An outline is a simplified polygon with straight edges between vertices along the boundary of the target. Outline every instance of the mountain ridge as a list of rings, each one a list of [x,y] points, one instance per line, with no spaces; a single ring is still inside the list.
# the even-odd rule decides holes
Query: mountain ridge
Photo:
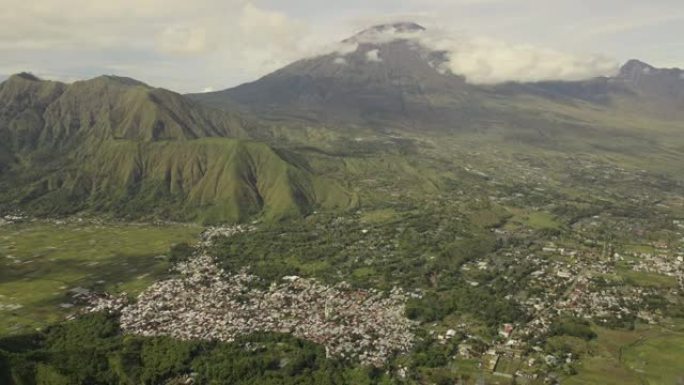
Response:
[[[17,207],[52,216],[89,210],[131,217],[138,215],[215,222],[308,215],[318,209],[342,210],[388,198],[372,189],[387,191],[402,185],[415,195],[439,194],[444,187],[457,183],[450,167],[443,168],[452,155],[439,142],[467,143],[569,154],[588,152],[634,161],[645,151],[663,153],[656,166],[669,172],[669,162],[678,159],[684,109],[684,79],[679,69],[659,69],[637,60],[626,62],[617,76],[569,82],[510,83],[483,86],[468,83],[466,78],[440,69],[444,53],[431,51],[403,37],[423,31],[418,24],[400,23],[373,27],[360,32],[357,37],[390,29],[403,31],[399,38],[390,41],[362,38],[353,52],[336,52],[297,61],[252,83],[213,93],[184,95],[151,86],[131,78],[107,75],[70,84],[41,80],[28,73],[15,74],[0,85],[0,209]],[[368,183],[372,191],[358,188],[359,183]]]
[[[235,222],[261,216],[270,219],[302,215],[319,207],[346,207],[352,200],[341,186],[282,156],[267,144],[250,140],[244,119],[235,114],[210,110],[174,92],[153,87],[131,78],[107,76],[67,84],[41,80],[30,74],[18,74],[0,84],[0,189],[0,207],[17,207],[43,215],[63,215],[83,211],[104,212],[119,216],[159,216],[169,218],[214,222]]]

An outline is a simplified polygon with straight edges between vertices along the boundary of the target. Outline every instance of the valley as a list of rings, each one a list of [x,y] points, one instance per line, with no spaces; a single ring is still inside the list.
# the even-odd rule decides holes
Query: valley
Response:
[[[389,292],[398,287],[411,295],[403,299],[406,315],[414,324],[415,341],[407,351],[381,364],[394,369],[388,377],[421,383],[455,377],[466,383],[543,382],[552,373],[563,383],[627,382],[640,379],[665,382],[679,378],[675,362],[659,370],[642,352],[681,338],[684,241],[678,185],[665,176],[617,166],[591,156],[529,165],[530,158],[519,155],[515,164],[502,152],[482,155],[465,150],[449,156],[469,158],[465,166],[436,169],[435,175],[417,173],[368,175],[358,169],[359,200],[365,205],[345,213],[315,212],[304,218],[291,218],[276,222],[256,220],[246,232],[209,228],[201,247],[228,276],[221,279],[219,273],[206,279],[219,284],[251,278],[255,283],[224,290],[257,293],[274,283],[293,286],[300,279],[322,289],[347,281],[351,290]],[[117,315],[122,308],[105,304],[130,303],[132,315],[148,306],[174,309],[154,291],[155,285],[166,285],[172,299],[193,292],[171,283],[179,275],[170,269],[168,246],[179,243],[197,244],[200,226],[174,225],[152,228],[169,237],[166,246],[141,253],[166,255],[152,264],[130,265],[136,275],[112,285],[112,268],[100,269],[108,275],[89,274],[69,284],[96,295],[95,310],[108,309]],[[182,311],[167,322],[151,318],[143,323],[130,316],[122,326],[124,333],[139,334],[152,340],[172,336],[180,337],[178,345],[224,340],[230,344],[244,344],[243,333],[225,340],[216,336],[222,328],[199,321],[205,331],[193,338]],[[84,225],[72,220],[62,225],[30,221],[13,223],[10,216],[1,229],[6,243],[20,257],[21,239],[35,231],[41,238],[52,227],[57,234],[116,230],[106,223]],[[23,327],[42,326],[90,305],[65,288],[47,307],[28,300],[17,312],[50,313],[52,317]],[[255,337],[263,331],[283,333],[284,325],[258,326],[284,311],[295,319],[306,315],[312,299],[305,305],[268,310],[270,305],[259,305],[257,313],[248,317]],[[225,324],[238,327],[239,311],[220,311],[239,305],[213,301],[211,315],[233,314],[234,320]],[[432,184],[438,172],[458,173],[458,180],[445,185]],[[174,261],[194,261],[192,248],[176,247]],[[585,166],[571,174],[564,170],[579,161]],[[672,358],[684,353],[675,344],[670,346]],[[414,190],[398,189],[402,176]],[[293,334],[307,340],[311,334],[303,329]],[[347,358],[351,369],[359,359],[357,353]],[[91,254],[82,251],[86,260],[102,261]],[[216,298],[240,298],[240,294],[223,294]],[[416,166],[409,161],[400,166],[406,171]],[[136,230],[144,238],[147,231],[148,225]],[[9,290],[15,285],[8,281],[0,289]],[[413,180],[424,180],[420,191]],[[45,287],[46,295],[60,288]],[[326,360],[340,359],[322,352]],[[290,283],[283,278],[302,277]],[[90,234],[82,243],[91,245]],[[203,314],[199,306],[191,314]],[[372,328],[383,324],[375,319]]]
[[[584,80],[474,84],[445,69],[446,54],[423,45],[426,29],[412,22],[375,26],[340,42],[346,49],[299,60],[258,80],[226,90],[183,95],[129,78],[109,75],[68,83],[41,79],[29,73],[15,74],[0,84],[0,383],[13,385],[198,384],[673,384],[684,381],[684,154],[684,77],[681,70],[657,68],[637,60],[627,62],[612,76]]]

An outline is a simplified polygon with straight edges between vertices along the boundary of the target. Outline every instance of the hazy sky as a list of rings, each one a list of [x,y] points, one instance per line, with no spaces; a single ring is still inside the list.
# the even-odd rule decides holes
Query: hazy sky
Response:
[[[324,51],[332,44],[370,25],[388,21],[416,21],[439,33],[448,43],[456,68],[480,76],[484,81],[524,80],[533,72],[545,70],[547,62],[554,62],[552,74],[584,74],[599,75],[629,58],[638,58],[657,66],[684,68],[684,0],[356,0],[331,2],[315,0],[0,0],[0,77],[20,71],[30,71],[42,77],[69,81],[107,74],[130,76],[151,84],[183,92],[221,89],[255,79],[289,62]]]

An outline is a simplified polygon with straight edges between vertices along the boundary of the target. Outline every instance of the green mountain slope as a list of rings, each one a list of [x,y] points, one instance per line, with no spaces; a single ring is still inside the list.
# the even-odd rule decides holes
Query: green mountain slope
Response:
[[[28,74],[14,75],[0,86],[0,133],[3,139],[0,148],[0,207],[6,209],[16,208],[44,215],[64,215],[85,210],[110,213],[118,216],[135,217],[145,216],[214,222],[239,221],[258,216],[273,219],[305,214],[318,207],[343,208],[350,204],[351,198],[340,185],[316,175],[302,160],[295,162],[282,151],[278,152],[266,144],[248,140],[241,118],[231,114],[205,109],[173,92],[153,88],[132,79],[106,76],[69,85],[42,81]]]
[[[145,141],[168,140],[182,140],[213,136],[246,137],[242,120],[228,112],[219,114],[205,109],[170,91],[150,87],[133,79],[110,76],[104,76],[67,85],[62,83],[42,81],[28,74],[13,75],[0,86],[0,131],[13,150],[18,151],[45,148],[62,148],[87,142],[91,143],[108,139],[123,139]]]
[[[69,85],[42,81],[28,74],[15,75],[0,85],[0,209],[15,207],[42,213],[62,213],[91,210],[129,216],[144,215],[213,221],[235,221],[257,216],[276,218],[309,213],[318,208],[335,208],[437,197],[469,176],[458,170],[483,168],[483,164],[468,165],[472,152],[486,154],[482,162],[494,164],[511,157],[494,169],[528,168],[515,158],[526,155],[560,157],[584,155],[622,167],[645,169],[682,179],[684,88],[681,70],[661,70],[636,61],[628,62],[617,76],[580,82],[549,82],[485,86],[468,84],[463,77],[439,69],[446,53],[432,52],[405,37],[387,40],[368,39],[378,27],[420,34],[423,28],[412,23],[373,27],[347,40],[357,47],[353,52],[330,54],[298,61],[255,82],[219,92],[184,96],[127,78],[105,76]],[[240,116],[231,112],[238,106],[244,110]]]
[[[0,141],[7,152],[11,150],[17,151],[22,149],[35,147],[38,142],[45,124],[44,114],[49,105],[55,101],[64,91],[66,87],[63,83],[42,81],[29,74],[23,73],[11,77],[0,85]]]
[[[84,210],[113,213],[119,216],[136,217],[143,215],[209,222],[238,221],[259,215],[272,219],[301,215],[319,206],[330,208],[345,208],[349,203],[349,198],[340,187],[288,162],[266,144],[223,138],[213,138],[178,142],[141,143],[130,141],[106,142],[97,149],[97,154],[89,153],[80,155],[65,168],[33,181],[26,181],[27,188],[19,192],[20,202],[43,214],[62,214]]]

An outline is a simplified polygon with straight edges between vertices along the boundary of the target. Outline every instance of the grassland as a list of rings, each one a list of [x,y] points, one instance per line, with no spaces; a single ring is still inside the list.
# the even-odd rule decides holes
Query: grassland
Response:
[[[626,270],[620,270],[619,273],[623,280],[633,285],[644,287],[669,288],[676,288],[678,285],[677,280],[675,277],[654,273],[636,271],[624,269]]]
[[[511,215],[511,217],[506,224],[506,228],[513,229],[519,228],[521,225],[532,229],[558,229],[561,225],[550,213],[539,211],[524,210],[519,208],[507,207],[506,209]]]
[[[70,312],[69,305],[70,300],[69,291],[77,287],[103,289],[108,291],[136,293],[167,272],[168,261],[158,256],[165,255],[173,244],[195,240],[200,230],[199,226],[179,225],[160,226],[127,224],[88,225],[82,224],[56,224],[44,222],[0,226],[0,334],[16,333],[31,328],[37,328],[61,319]]]
[[[598,338],[590,347],[590,356],[584,358],[578,368],[578,374],[567,378],[563,383],[568,385],[593,384],[638,384],[661,385],[678,384],[684,379],[684,333],[679,323],[679,328],[669,329],[658,326],[642,325],[633,331],[615,330],[596,328]]]
[[[638,373],[642,381],[649,384],[678,384],[684,382],[684,334],[664,333],[664,335],[649,339],[641,340],[624,350],[623,357],[622,357],[625,364],[634,371]]]

